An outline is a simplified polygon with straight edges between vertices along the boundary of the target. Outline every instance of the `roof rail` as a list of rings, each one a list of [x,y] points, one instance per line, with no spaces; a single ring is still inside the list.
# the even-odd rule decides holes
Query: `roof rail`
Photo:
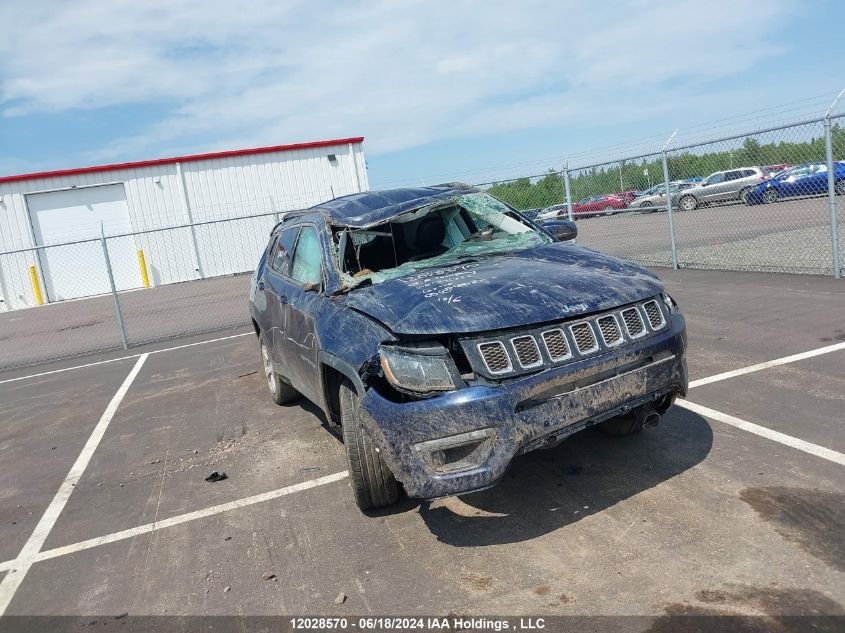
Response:
[[[449,183],[442,183],[434,186],[436,187],[440,187],[456,189],[464,189],[469,190],[476,189],[476,187],[472,185],[466,183],[460,182],[451,182]]]

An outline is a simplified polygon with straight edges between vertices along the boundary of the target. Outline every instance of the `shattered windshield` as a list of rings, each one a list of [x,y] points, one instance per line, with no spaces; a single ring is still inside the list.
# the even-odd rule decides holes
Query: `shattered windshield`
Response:
[[[333,229],[338,264],[343,280],[343,286],[348,289],[364,282],[378,283],[405,275],[422,269],[445,264],[453,260],[496,253],[510,252],[549,243],[553,240],[544,233],[534,229],[499,200],[485,193],[470,193],[441,201],[392,218],[389,222],[366,228],[349,228],[337,227]]]

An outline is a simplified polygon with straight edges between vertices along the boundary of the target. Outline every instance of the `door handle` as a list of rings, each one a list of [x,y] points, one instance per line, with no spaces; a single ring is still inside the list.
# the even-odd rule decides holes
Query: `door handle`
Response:
[[[283,294],[278,295],[279,304],[287,304],[288,300],[287,296]]]

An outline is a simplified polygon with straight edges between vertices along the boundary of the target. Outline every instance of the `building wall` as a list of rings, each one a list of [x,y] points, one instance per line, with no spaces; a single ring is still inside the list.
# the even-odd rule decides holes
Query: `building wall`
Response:
[[[0,292],[7,310],[35,304],[28,266],[34,265],[40,270],[39,260],[34,251],[11,254],[2,253],[36,246],[26,202],[26,194],[47,191],[119,183],[124,185],[133,231],[142,231],[266,213],[276,213],[308,207],[330,198],[369,189],[361,142],[223,157],[4,182],[0,182]],[[144,251],[153,285],[248,271],[253,268],[276,217],[266,217],[146,233],[134,236],[136,246]],[[73,266],[71,247],[63,247],[68,253],[68,265]],[[328,161],[329,154],[337,156],[335,161]]]

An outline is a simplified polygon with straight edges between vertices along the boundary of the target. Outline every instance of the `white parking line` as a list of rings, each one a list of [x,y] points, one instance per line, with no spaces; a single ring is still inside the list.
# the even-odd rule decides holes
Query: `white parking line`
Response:
[[[253,334],[253,332],[247,332],[238,334],[196,342],[148,352],[124,356],[121,357],[54,370],[8,379],[0,380],[0,384],[15,382],[80,369],[137,358],[143,355],[149,355],[166,352],[232,339]]]
[[[689,382],[689,388],[692,388],[767,369],[773,367],[782,365],[829,353],[840,350],[845,350],[845,342],[832,345],[780,358],[722,373]]]
[[[742,368],[691,381],[688,388],[692,388],[742,375],[759,371],[769,368],[790,363],[840,350],[845,349],[845,342],[828,346],[772,360]],[[101,365],[139,357],[140,353],[70,367],[8,379],[0,380],[0,384],[9,383]],[[148,352],[148,354],[154,354],[172,351],[200,345],[223,341],[253,334],[252,331],[238,334],[196,342]]]
[[[346,470],[318,478],[203,509],[187,513],[152,523],[45,551],[36,555],[32,562],[37,562],[70,554],[102,545],[130,538],[199,519],[208,517],[225,512],[242,508],[314,488],[345,479],[348,475]],[[8,561],[0,564],[0,571],[14,567],[16,561]]]
[[[681,399],[677,399],[675,404],[703,416],[735,427],[804,452],[841,465],[845,465],[845,454],[773,430],[721,412],[716,410]]]
[[[10,571],[0,583],[0,617],[4,614],[15,593],[32,565],[66,504],[75,486],[83,474],[121,402],[148,357],[146,353],[140,356],[121,386],[112,398],[74,464],[13,564],[14,572]]]

